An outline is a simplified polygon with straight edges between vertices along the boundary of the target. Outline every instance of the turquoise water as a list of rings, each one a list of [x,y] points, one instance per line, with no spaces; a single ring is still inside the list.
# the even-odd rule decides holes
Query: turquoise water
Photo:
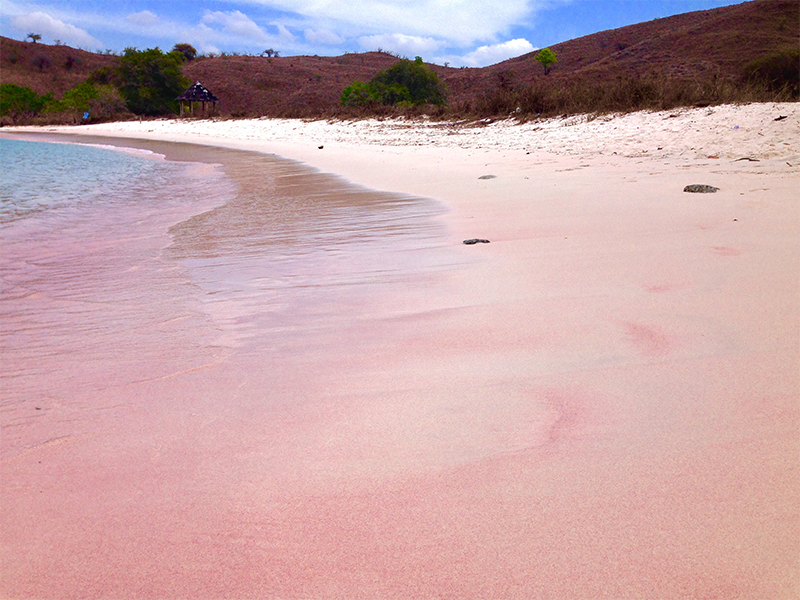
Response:
[[[152,194],[153,189],[163,186],[180,174],[181,166],[174,163],[156,159],[157,155],[143,150],[115,151],[83,144],[31,142],[13,139],[0,138],[0,159],[2,163],[2,177],[0,181],[0,222],[6,223],[12,220],[34,216],[40,212],[85,209],[103,204],[108,206],[133,202]]]

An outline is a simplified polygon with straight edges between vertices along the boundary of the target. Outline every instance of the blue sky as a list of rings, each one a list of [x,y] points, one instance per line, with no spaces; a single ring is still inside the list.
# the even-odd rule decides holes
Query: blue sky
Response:
[[[176,42],[190,43],[201,53],[233,52],[258,54],[271,47],[283,55],[332,55],[381,49],[411,57],[421,55],[426,61],[455,66],[485,66],[540,48],[592,33],[680,13],[736,4],[743,0],[504,0],[495,3],[483,0],[149,0],[0,0],[0,35],[22,40],[30,33],[39,33],[44,43],[62,43],[92,51],[123,51],[126,47],[171,49]]]

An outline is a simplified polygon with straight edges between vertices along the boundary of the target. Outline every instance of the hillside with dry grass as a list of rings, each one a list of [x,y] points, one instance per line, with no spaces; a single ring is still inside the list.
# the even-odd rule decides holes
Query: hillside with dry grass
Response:
[[[559,60],[547,76],[532,53],[484,68],[451,68],[430,64],[448,90],[448,108],[427,109],[441,116],[502,116],[511,112],[527,114],[602,111],[755,100],[797,100],[797,90],[747,80],[753,64],[778,56],[783,63],[795,61],[800,45],[800,2],[796,0],[756,0],[746,3],[705,11],[688,13],[594,34],[551,46]],[[184,64],[185,77],[201,82],[220,99],[220,116],[271,116],[294,117],[366,116],[365,110],[340,107],[341,91],[355,80],[366,81],[398,60],[389,53],[372,52],[332,57],[308,56],[269,57],[238,55],[200,57]],[[0,38],[0,81],[29,87],[38,94],[51,93],[56,99],[102,67],[113,68],[119,57],[56,46]],[[371,108],[370,114],[393,114],[399,110],[392,107]]]
[[[544,75],[542,65],[534,60],[535,52],[482,69],[463,70],[446,76],[452,103],[472,104],[503,89],[524,89],[527,85],[566,90],[571,86],[575,92],[586,92],[588,88],[610,89],[622,82],[649,80],[675,92],[683,87],[692,97],[689,103],[702,102],[702,91],[717,92],[721,100],[744,100],[748,65],[754,61],[782,53],[796,53],[800,43],[800,3],[796,0],[755,0],[755,1],[707,11],[692,12],[589,35],[552,46],[559,60],[548,75]]]

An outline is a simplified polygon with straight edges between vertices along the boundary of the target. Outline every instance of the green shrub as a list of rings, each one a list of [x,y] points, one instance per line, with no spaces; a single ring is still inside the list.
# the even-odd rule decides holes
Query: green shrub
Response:
[[[93,100],[99,97],[99,92],[91,83],[84,82],[72,89],[64,92],[62,100],[60,104],[66,109],[81,112],[90,111],[92,99]]]
[[[17,118],[24,116],[32,116],[40,113],[52,98],[50,94],[39,96],[29,88],[10,83],[0,84],[0,116],[7,116],[16,121]]]
[[[87,81],[65,92],[61,100],[56,101],[49,98],[44,110],[48,115],[47,120],[59,122],[81,121],[84,113],[89,112],[93,121],[111,118],[125,112],[125,104],[116,88],[109,84],[92,84]]]
[[[341,97],[341,104],[344,106],[367,106],[380,103],[380,97],[377,91],[373,90],[369,83],[365,83],[360,81],[354,81],[354,83],[343,90]]]
[[[421,57],[416,57],[414,61],[403,59],[388,69],[380,72],[368,83],[356,81],[342,92],[342,104],[346,106],[367,106],[376,104],[414,106],[429,104],[441,106],[445,104],[445,90],[436,73],[424,65]]]

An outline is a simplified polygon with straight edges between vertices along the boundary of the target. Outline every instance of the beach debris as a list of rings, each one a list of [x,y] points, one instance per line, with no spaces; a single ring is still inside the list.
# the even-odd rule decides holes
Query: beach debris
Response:
[[[734,162],[742,161],[747,160],[745,161],[755,162],[759,162],[759,159],[757,159],[750,157],[743,157],[736,159]]]
[[[318,146],[318,149],[322,150],[324,147],[325,146],[322,145]]]
[[[788,116],[778,116],[778,117],[773,120],[776,121],[780,121],[784,119],[788,118]]]
[[[468,245],[472,245],[480,243],[490,243],[490,240],[486,239],[477,238],[473,238],[471,239],[467,239],[463,241],[463,244]]]
[[[712,186],[704,184],[692,184],[685,187],[683,191],[691,193],[713,193],[718,192],[719,188]]]
[[[486,175],[481,176],[477,179],[484,180],[493,179],[497,177],[496,175],[488,174]]]

